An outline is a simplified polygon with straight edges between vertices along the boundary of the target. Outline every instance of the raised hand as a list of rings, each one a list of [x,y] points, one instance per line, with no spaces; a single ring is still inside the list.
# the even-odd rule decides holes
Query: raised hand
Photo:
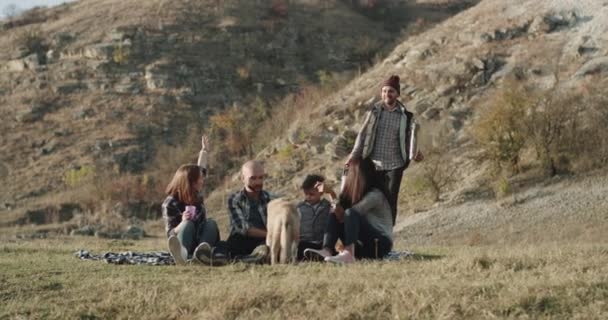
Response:
[[[203,135],[201,139],[202,150],[207,151],[209,151],[209,140],[207,135]]]

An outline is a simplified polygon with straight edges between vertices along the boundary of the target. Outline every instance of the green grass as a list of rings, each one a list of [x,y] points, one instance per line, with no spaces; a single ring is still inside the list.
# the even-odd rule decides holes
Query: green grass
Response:
[[[553,318],[602,319],[608,315],[608,244],[547,245],[507,247],[466,247],[416,248],[417,258],[399,262],[364,262],[344,267],[315,263],[305,263],[295,266],[251,266],[240,264],[217,268],[192,265],[186,267],[113,265],[92,261],[81,261],[72,255],[77,249],[86,248],[93,252],[164,249],[164,238],[153,238],[142,241],[102,240],[91,238],[58,237],[52,239],[3,241],[0,246],[0,319],[22,318],[33,319],[111,319],[134,318],[157,319],[315,319],[390,319]]]

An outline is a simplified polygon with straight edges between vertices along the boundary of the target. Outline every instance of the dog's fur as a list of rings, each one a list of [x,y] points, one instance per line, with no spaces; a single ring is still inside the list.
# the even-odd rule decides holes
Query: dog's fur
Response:
[[[266,244],[270,249],[270,259],[272,265],[279,263],[285,264],[288,263],[295,263],[297,257],[297,253],[300,234],[300,218],[294,204],[284,199],[275,199],[268,204],[267,217],[267,229]]]

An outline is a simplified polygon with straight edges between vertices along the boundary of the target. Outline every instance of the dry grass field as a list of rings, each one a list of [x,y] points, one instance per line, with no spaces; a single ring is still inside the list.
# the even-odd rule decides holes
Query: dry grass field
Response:
[[[481,319],[504,318],[535,319],[605,319],[608,314],[608,243],[533,243],[508,246],[408,247],[416,253],[414,257],[398,262],[364,262],[344,267],[318,263],[304,263],[294,266],[254,266],[239,264],[213,268],[196,265],[184,267],[169,266],[157,267],[153,266],[111,265],[102,262],[80,261],[72,253],[83,247],[97,253],[108,251],[150,251],[164,248],[164,239],[152,237],[142,241],[100,240],[94,238],[61,237],[41,240],[4,240],[0,245],[0,319],[279,319]],[[404,244],[397,242],[398,249],[403,249]]]

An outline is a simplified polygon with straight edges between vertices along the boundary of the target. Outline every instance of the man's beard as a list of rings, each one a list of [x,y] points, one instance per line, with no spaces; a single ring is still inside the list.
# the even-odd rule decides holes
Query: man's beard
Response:
[[[258,192],[262,190],[263,188],[263,184],[258,184],[260,185],[248,185],[248,188],[249,190]]]

